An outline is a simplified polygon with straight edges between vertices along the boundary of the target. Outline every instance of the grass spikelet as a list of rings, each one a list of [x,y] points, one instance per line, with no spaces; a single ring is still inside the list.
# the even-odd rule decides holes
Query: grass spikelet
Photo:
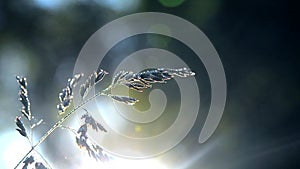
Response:
[[[19,99],[23,106],[22,107],[21,112],[30,122],[32,118],[32,114],[30,108],[30,102],[28,97],[27,82],[26,78],[18,76],[16,76],[17,81],[19,84],[20,91],[19,92]]]
[[[15,122],[18,128],[15,129],[23,136],[26,137],[28,137],[27,134],[25,127],[22,121],[21,122],[21,117],[16,117],[16,118]]]
[[[76,86],[83,75],[84,74],[75,74],[73,77],[68,79],[67,85],[63,90],[62,88],[62,92],[59,93],[59,99],[60,103],[57,106],[59,116],[60,115],[64,114],[66,110],[71,104],[73,100],[73,88],[76,87]]]
[[[100,70],[100,71],[96,72],[96,71],[91,74],[87,79],[84,84],[81,85],[79,91],[80,95],[82,98],[83,99],[88,93],[90,89],[101,81],[102,81],[105,76],[106,75],[109,73],[101,69]]]
[[[87,134],[89,127],[98,132],[99,130],[105,132],[107,132],[107,130],[98,122],[92,117],[86,109],[83,109],[87,112],[83,115],[82,115],[81,119],[84,119],[84,122],[77,131],[76,142],[78,146],[82,149],[86,150],[90,157],[94,158],[97,162],[99,160],[104,162],[109,160],[109,158],[104,152],[102,148],[98,145],[90,141]]]
[[[36,162],[35,165],[35,169],[47,169],[44,164],[40,162]]]
[[[147,70],[137,73],[122,71],[117,74],[113,79],[111,86],[114,87],[117,85],[122,85],[126,86],[131,89],[135,90],[141,93],[143,89],[150,88],[152,87],[152,84],[159,83],[165,83],[169,80],[172,79],[177,76],[178,77],[188,77],[193,76],[196,74],[189,69],[185,68],[174,69],[164,68],[157,68],[155,69],[151,69]]]
[[[87,112],[85,114],[81,116],[81,119],[84,119],[84,122],[87,126],[91,126],[93,130],[94,129],[96,131],[98,131],[99,128],[100,131],[107,132],[107,130],[98,122],[90,115],[89,114],[87,110],[85,109],[83,109]]]
[[[28,165],[32,164],[34,162],[34,158],[31,154],[31,156],[26,158],[23,162],[24,164],[22,168],[23,169],[27,169],[28,167]]]
[[[125,96],[111,95],[110,96],[111,98],[119,102],[129,105],[133,105],[139,101],[139,100],[136,99],[131,97]]]

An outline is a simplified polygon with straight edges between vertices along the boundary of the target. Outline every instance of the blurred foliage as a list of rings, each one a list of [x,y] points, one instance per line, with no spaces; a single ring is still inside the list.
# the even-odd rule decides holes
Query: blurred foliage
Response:
[[[299,6],[290,1],[278,0],[273,1],[269,0],[264,1],[256,0],[247,1],[231,0],[130,0],[126,1],[118,0],[110,0],[106,1],[98,0],[68,0],[61,2],[57,0],[2,0],[0,4],[0,101],[1,111],[0,132],[14,129],[14,120],[17,113],[17,87],[14,76],[20,74],[28,77],[29,86],[32,96],[32,110],[50,121],[56,120],[56,114],[57,92],[65,85],[65,79],[71,75],[76,58],[86,40],[103,25],[122,16],[133,13],[151,11],[170,13],[186,19],[200,28],[212,42],[217,50],[223,63],[226,72],[228,87],[228,101],[221,124],[211,140],[217,140],[222,137],[221,142],[204,157],[191,164],[189,168],[199,168],[199,165],[211,168],[218,168],[222,166],[226,168],[292,168],[298,164],[296,159],[299,155],[300,126],[299,119],[299,56]],[[196,143],[199,131],[196,125],[187,139],[174,152],[182,151],[187,152],[184,157],[180,155],[172,155],[173,161],[188,161],[189,154],[196,154],[204,148]],[[56,159],[62,158],[68,154],[64,151],[50,139],[46,146],[58,151],[49,152],[49,157]],[[62,168],[73,165],[68,160],[64,160],[60,163]],[[162,47],[169,41],[162,42],[155,39],[150,39],[149,43],[161,43]],[[209,104],[209,96],[204,95],[203,102]],[[229,165],[228,161],[240,161]]]

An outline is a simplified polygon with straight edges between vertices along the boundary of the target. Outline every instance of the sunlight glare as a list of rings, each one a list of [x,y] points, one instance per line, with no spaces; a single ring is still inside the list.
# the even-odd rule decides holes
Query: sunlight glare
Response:
[[[8,133],[1,134],[0,145],[1,150],[2,150],[0,154],[0,160],[1,166],[0,168],[6,169],[13,168],[23,156],[23,154],[24,156],[29,149],[30,151],[30,146],[26,139],[19,136],[17,132],[6,132]]]
[[[110,161],[111,162],[104,163],[95,161],[94,159],[87,156],[82,160],[80,167],[79,165],[78,168],[78,169],[87,168],[94,169],[98,168],[105,169],[121,169],[125,168],[136,169],[142,169],[140,168],[147,169],[168,169],[163,165],[159,162],[159,161],[151,159],[137,160],[132,160],[119,158],[115,158]]]

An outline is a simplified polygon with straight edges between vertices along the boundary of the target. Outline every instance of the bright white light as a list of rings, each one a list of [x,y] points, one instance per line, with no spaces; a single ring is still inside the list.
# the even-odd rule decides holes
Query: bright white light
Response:
[[[142,169],[140,168],[147,169],[167,169],[166,167],[162,165],[159,161],[155,160],[149,160],[151,159],[143,160],[132,160],[117,158],[115,158],[108,162],[107,163],[97,162],[92,158],[88,157],[84,157],[86,158],[83,158],[80,166],[78,166],[78,169],[87,168],[96,169],[94,168],[109,169],[122,169],[126,168],[133,169]]]
[[[30,151],[30,146],[26,139],[21,136],[16,132],[12,130],[14,132],[8,132],[0,135],[0,150],[1,148],[0,155],[0,168],[5,169],[10,169],[14,167],[19,161],[27,152],[29,149]]]

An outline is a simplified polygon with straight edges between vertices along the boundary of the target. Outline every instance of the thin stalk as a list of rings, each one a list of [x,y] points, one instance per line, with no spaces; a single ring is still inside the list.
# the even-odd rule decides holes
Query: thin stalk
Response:
[[[75,129],[68,126],[61,125],[60,128],[64,129],[69,131],[75,135],[77,134],[77,130],[75,130]]]
[[[34,149],[34,147],[32,147],[26,154],[18,163],[14,168],[15,169],[22,163],[25,159]]]
[[[30,119],[30,125],[29,126],[30,130],[29,128],[30,133],[29,136],[31,137],[28,138],[30,143],[30,146],[33,146],[33,130],[31,126],[32,126],[32,121],[31,120],[33,119]]]
[[[30,126],[30,136],[29,141],[31,146],[33,146],[33,135],[32,128]],[[31,126],[31,124],[29,125]]]
[[[41,157],[48,167],[51,167],[48,169],[52,169],[52,168],[50,164],[48,162],[39,151],[35,150],[36,153]]]

